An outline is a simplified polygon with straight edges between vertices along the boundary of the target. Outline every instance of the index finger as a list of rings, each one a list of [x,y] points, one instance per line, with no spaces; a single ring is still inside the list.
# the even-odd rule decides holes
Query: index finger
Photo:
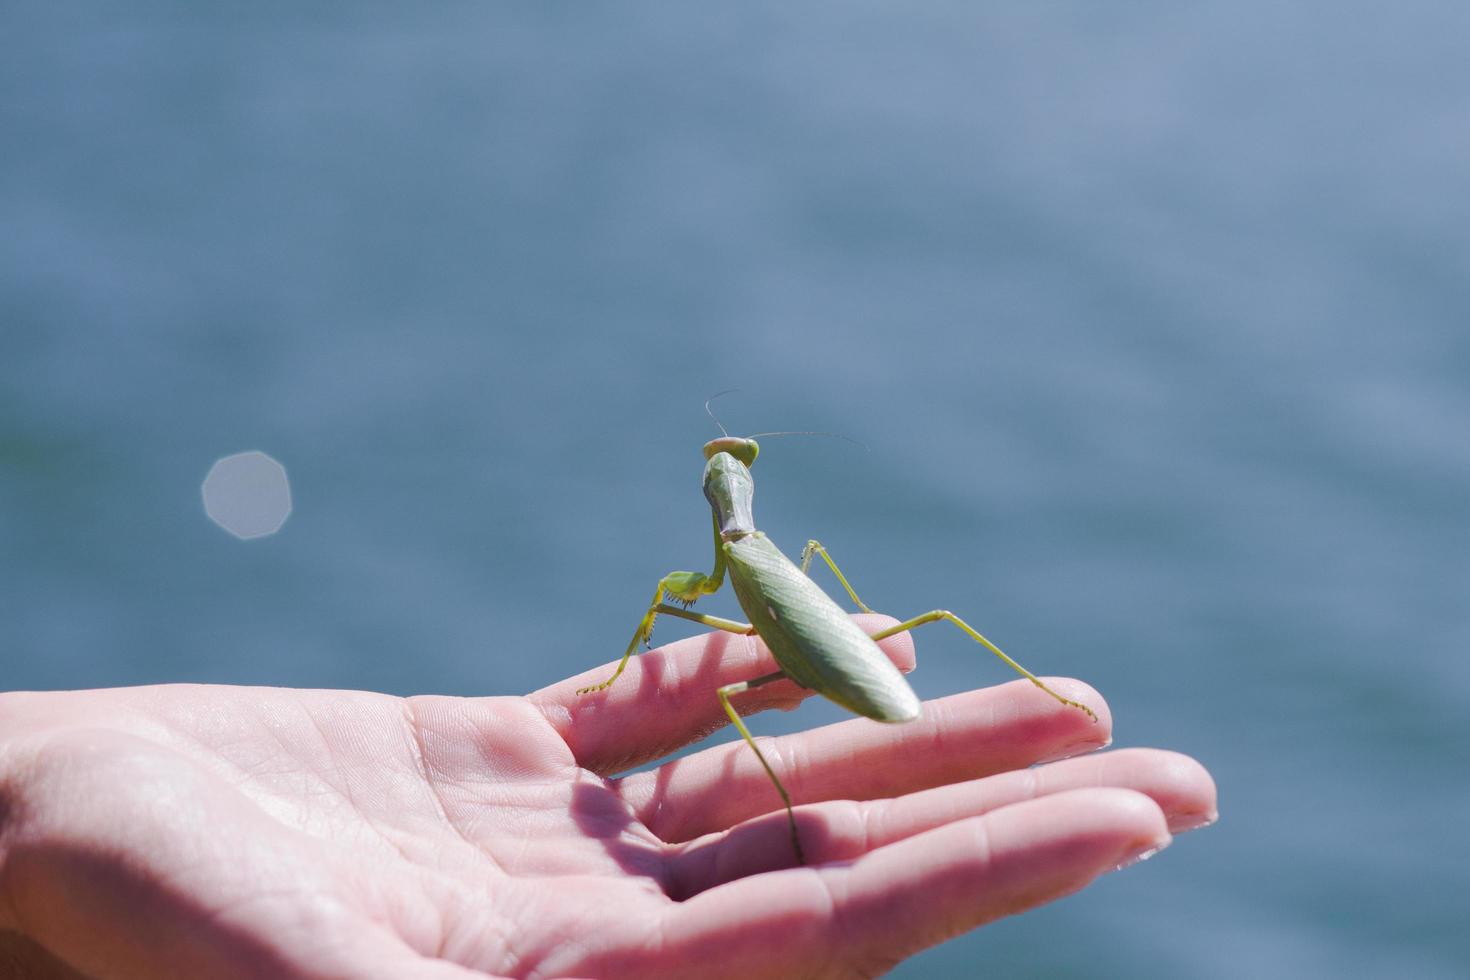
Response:
[[[758,637],[717,631],[674,642],[632,658],[622,676],[609,689],[580,696],[576,689],[604,680],[614,668],[608,664],[535,692],[528,697],[567,744],[579,766],[604,775],[612,775],[665,756],[729,723],[715,693],[719,687],[767,675],[779,669],[766,646]],[[813,692],[786,680],[740,694],[735,703],[743,715],[771,708],[792,709]],[[910,633],[904,632],[880,641],[880,647],[903,672],[914,668],[914,651]],[[868,634],[896,624],[892,617],[862,613],[853,618]]]

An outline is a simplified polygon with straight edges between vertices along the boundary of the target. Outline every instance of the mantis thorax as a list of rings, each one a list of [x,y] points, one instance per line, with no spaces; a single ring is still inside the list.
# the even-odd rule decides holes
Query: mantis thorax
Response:
[[[728,451],[716,450],[710,456],[704,472],[703,485],[704,494],[712,507],[720,536],[726,540],[738,539],[756,531],[752,508],[754,481],[747,464]],[[754,447],[754,443],[748,440],[740,440]],[[711,446],[726,440],[717,440],[705,448]]]

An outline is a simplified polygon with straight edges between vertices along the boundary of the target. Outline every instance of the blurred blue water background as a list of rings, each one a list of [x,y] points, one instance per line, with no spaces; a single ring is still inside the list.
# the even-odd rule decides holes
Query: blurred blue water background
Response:
[[[708,517],[698,487],[707,395],[738,385],[718,406],[732,431],[828,428],[865,441],[773,440],[758,470],[758,519],[788,550],[819,536],[872,604],[894,614],[953,607],[1039,671],[1088,678],[1112,704],[1118,744],[1174,746],[1209,764],[1220,785],[1223,821],[1155,860],[1037,913],[998,923],[906,963],[897,976],[1459,976],[1470,961],[1466,703],[1470,688],[1470,9],[1459,3],[1238,3],[835,5],[358,5],[12,4],[0,23],[0,690],[200,681],[473,694],[524,692],[616,656],[659,575],[708,562]],[[289,470],[296,511],[276,537],[241,543],[205,518],[198,487],[215,458],[257,448]],[[927,698],[1011,678],[955,635],[922,634],[916,687]],[[818,705],[754,723],[764,733],[811,727],[840,716]]]

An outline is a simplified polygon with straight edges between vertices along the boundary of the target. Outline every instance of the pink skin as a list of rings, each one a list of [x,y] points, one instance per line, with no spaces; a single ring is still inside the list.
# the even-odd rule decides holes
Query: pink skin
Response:
[[[809,866],[796,868],[777,795],[747,747],[738,740],[633,776],[610,778],[720,727],[715,687],[771,671],[768,653],[748,638],[717,634],[678,642],[637,658],[609,691],[578,698],[573,689],[605,678],[608,666],[524,697],[403,699],[363,692],[186,686],[0,695],[0,975],[45,978],[464,978],[494,976],[760,977],[873,975],[915,952],[990,921],[1066,895],[1215,816],[1215,786],[1201,765],[1172,752],[1138,749],[1083,755],[1108,743],[1111,718],[1099,694],[1074,680],[1050,682],[1100,713],[1097,724],[1022,681],[927,703],[921,721],[892,727],[859,719],[762,743],[794,799]],[[804,693],[783,682],[743,696],[750,709],[793,706]],[[911,640],[903,634],[882,644],[901,668],[913,665]],[[893,621],[863,616],[871,630]]]

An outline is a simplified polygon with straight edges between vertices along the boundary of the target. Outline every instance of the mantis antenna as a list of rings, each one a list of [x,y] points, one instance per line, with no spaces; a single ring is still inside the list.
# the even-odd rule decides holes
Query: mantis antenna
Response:
[[[870,452],[870,447],[858,440],[842,434],[828,431],[804,430],[802,431],[784,431],[757,433],[743,438],[752,439],[781,436],[822,436],[842,439],[860,447],[865,451]],[[712,410],[711,403],[718,398],[724,395],[740,391],[739,387],[720,391],[708,398],[705,403],[705,411],[720,429],[723,435],[728,438],[730,433]]]
[[[754,439],[758,438],[784,436],[822,436],[836,438],[846,441],[860,447],[865,451],[871,452],[870,446],[856,439],[842,434],[826,431],[783,431],[781,432],[768,432],[754,434],[746,438]]]
[[[729,433],[713,412],[711,408],[711,403],[716,399],[724,395],[740,391],[739,387],[720,391],[708,398],[705,403],[705,409],[707,413],[719,428],[724,436],[729,437]]]

